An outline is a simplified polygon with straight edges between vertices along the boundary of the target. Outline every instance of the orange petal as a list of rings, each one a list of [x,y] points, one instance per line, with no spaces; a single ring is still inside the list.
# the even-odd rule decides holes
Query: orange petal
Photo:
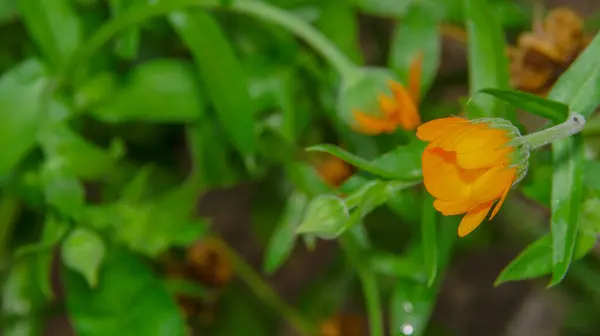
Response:
[[[358,111],[354,111],[353,114],[354,118],[358,125],[358,131],[365,134],[374,135],[380,134],[386,132],[391,133],[396,129],[396,125],[392,121],[385,119],[381,119],[370,116]]]
[[[458,228],[458,236],[462,237],[466,236],[478,227],[491,209],[492,203],[490,203],[477,209],[471,211],[466,214],[461,221]]]
[[[445,134],[437,140],[431,143],[432,145],[442,147],[444,150],[456,152],[456,146],[459,140],[468,135],[476,131],[486,128],[487,126],[481,124],[477,124],[469,123],[463,124],[461,123],[449,128]]]
[[[422,168],[424,184],[428,192],[437,199],[448,200],[459,200],[468,198],[470,190],[470,184],[464,182],[461,176],[458,168],[454,160],[454,153],[444,151],[438,148],[434,148],[429,145],[422,154]]]
[[[416,134],[418,138],[424,141],[435,141],[446,133],[446,131],[455,125],[468,122],[468,120],[464,118],[456,117],[447,117],[433,120],[425,123],[418,127]]]
[[[422,76],[423,54],[424,53],[420,51],[416,53],[410,66],[409,73],[409,93],[413,102],[418,106],[420,99],[421,84]]]
[[[485,148],[476,151],[465,153],[457,153],[457,162],[460,167],[464,169],[477,169],[488,168],[500,165],[508,165],[510,161],[509,155],[515,150],[511,147],[505,147],[494,150],[492,150]]]
[[[404,130],[413,130],[418,127],[421,123],[420,115],[414,101],[412,99],[407,90],[401,84],[391,81],[389,85],[393,93],[396,100],[396,105],[398,108],[399,113],[396,119]]]
[[[436,199],[433,204],[435,209],[444,215],[448,216],[462,214],[467,212],[473,208],[474,202],[468,198],[465,199],[456,201],[457,200],[450,200],[448,201],[444,200]]]
[[[495,200],[501,197],[502,193],[508,188],[509,188],[514,180],[516,171],[514,168],[508,169],[502,166],[497,166],[490,169],[479,177],[473,184],[471,192],[471,196],[474,201],[479,203],[483,203]]]
[[[497,203],[489,219],[491,219],[490,220],[494,218],[503,204],[506,198],[508,193],[511,188],[511,186],[507,187],[503,194],[501,198]]]
[[[398,110],[395,100],[383,94],[379,94],[378,99],[380,107],[383,113],[387,119],[394,119]]]
[[[483,149],[490,150],[494,150],[501,147],[507,143],[510,139],[507,135],[507,131],[503,130],[488,128],[480,128],[473,132],[466,134],[457,141],[454,150],[458,153],[467,153]]]

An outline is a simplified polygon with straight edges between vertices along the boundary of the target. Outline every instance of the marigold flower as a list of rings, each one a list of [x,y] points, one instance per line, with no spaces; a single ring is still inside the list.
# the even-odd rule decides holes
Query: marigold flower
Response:
[[[339,110],[343,118],[356,130],[364,134],[375,135],[386,133],[393,133],[399,127],[405,130],[414,130],[420,125],[421,121],[417,106],[419,101],[420,84],[422,63],[422,55],[418,54],[410,68],[408,89],[398,82],[391,73],[384,69],[364,68],[360,70],[360,75],[355,79],[342,84]]]
[[[448,117],[427,122],[417,129],[417,138],[429,142],[422,155],[422,170],[425,188],[435,198],[434,207],[444,215],[452,215],[465,214],[458,228],[458,236],[464,237],[478,227],[491,210],[490,219],[496,215],[512,186],[518,182],[524,173],[529,152],[512,140],[519,136],[519,131],[507,121],[495,118],[472,120],[456,117]],[[491,209],[496,202],[495,208]]]

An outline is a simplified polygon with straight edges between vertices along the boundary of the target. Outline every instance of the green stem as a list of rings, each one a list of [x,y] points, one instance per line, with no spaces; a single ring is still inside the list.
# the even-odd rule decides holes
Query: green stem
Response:
[[[581,114],[572,112],[566,121],[558,125],[536,132],[520,137],[521,141],[529,145],[531,149],[539,148],[554,141],[566,138],[579,132],[584,128],[586,121],[584,117]]]
[[[309,336],[314,335],[316,328],[308,321],[295,309],[287,304],[269,285],[265,283],[260,275],[249,265],[223,240],[213,235],[215,240],[232,261],[235,272],[247,284],[257,297],[258,297],[264,302],[272,306],[273,310],[282,315],[288,322],[301,335]]]
[[[229,8],[234,11],[247,14],[271,23],[278,24],[302,39],[317,51],[339,72],[342,77],[351,76],[356,72],[356,67],[347,56],[342,53],[334,44],[314,28],[304,21],[282,10],[263,2],[243,0],[236,2]]]
[[[384,336],[383,317],[377,281],[375,275],[370,267],[361,259],[360,252],[360,248],[351,233],[348,233],[341,237],[339,241],[351,264],[356,270],[363,289],[363,294],[365,298],[368,313],[370,336]]]
[[[238,0],[227,6],[221,6],[219,0],[167,0],[152,5],[131,8],[110,21],[99,29],[90,39],[73,54],[64,71],[62,81],[70,79],[79,68],[80,64],[85,64],[91,56],[113,37],[123,30],[155,17],[191,7],[218,8],[246,14],[265,21],[277,24],[301,38],[317,51],[343,76],[350,76],[356,74],[356,66],[331,42],[309,24],[286,12],[268,4],[250,0]]]

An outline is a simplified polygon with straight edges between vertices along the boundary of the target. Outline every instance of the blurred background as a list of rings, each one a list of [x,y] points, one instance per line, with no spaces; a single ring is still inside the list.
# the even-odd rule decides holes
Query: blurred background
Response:
[[[542,150],[532,159],[530,172],[519,190],[512,193],[499,216],[468,237],[455,241],[433,286],[422,285],[420,246],[413,244],[420,219],[421,191],[410,189],[363,219],[370,247],[355,257],[337,241],[297,236],[294,231],[314,193],[339,187],[358,171],[353,166],[326,154],[305,151],[306,147],[322,143],[336,144],[368,160],[380,156],[406,141],[402,132],[374,137],[355,133],[337,112],[341,76],[311,46],[276,24],[242,10],[227,10],[239,1],[206,1],[208,10],[181,0],[0,0],[0,181],[0,271],[2,308],[0,335],[147,335],[298,335],[349,336],[370,335],[365,279],[375,280],[385,335],[530,336],[599,336],[600,283],[599,250],[574,263],[562,285],[547,290],[547,277],[493,285],[500,273],[531,242],[549,229],[550,151]],[[460,100],[470,96],[463,0],[271,0],[263,2],[311,25],[356,65],[387,67],[405,83],[414,52],[424,53],[420,114],[424,121],[461,112]],[[600,25],[599,0],[488,0],[488,4],[507,37],[511,85],[543,97],[580,52],[579,48],[563,62],[550,61],[542,46],[544,26],[564,32],[568,43],[588,44]],[[572,9],[575,19],[543,23],[556,8]],[[531,131],[543,125],[543,119],[521,113],[518,118]],[[368,266],[357,266],[356,260],[368,260]],[[588,138],[592,148],[597,141],[591,133]]]

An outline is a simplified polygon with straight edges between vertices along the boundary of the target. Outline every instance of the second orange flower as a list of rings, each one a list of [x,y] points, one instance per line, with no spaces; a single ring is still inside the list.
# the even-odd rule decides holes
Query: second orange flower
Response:
[[[496,215],[511,188],[523,175],[527,165],[528,151],[523,151],[512,140],[519,136],[519,131],[509,123],[501,119],[490,119],[472,120],[456,117],[448,117],[427,122],[417,129],[417,137],[429,143],[422,155],[422,169],[424,184],[428,192],[435,198],[434,207],[444,215],[464,215],[458,229],[458,235],[463,237],[475,230],[491,211],[490,219]]]

